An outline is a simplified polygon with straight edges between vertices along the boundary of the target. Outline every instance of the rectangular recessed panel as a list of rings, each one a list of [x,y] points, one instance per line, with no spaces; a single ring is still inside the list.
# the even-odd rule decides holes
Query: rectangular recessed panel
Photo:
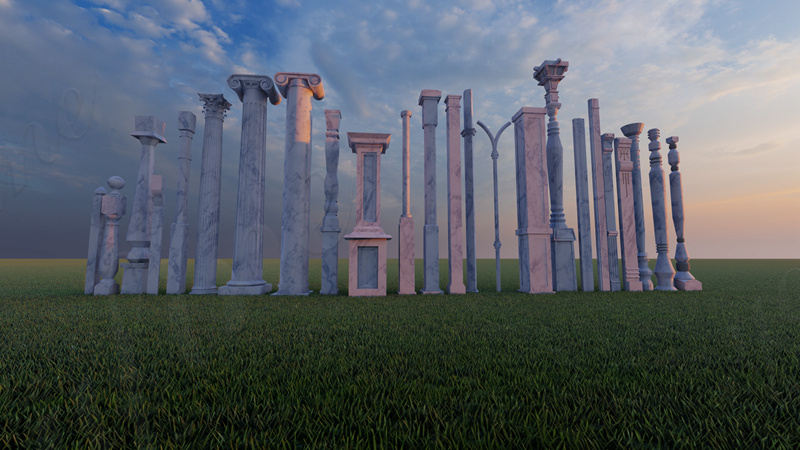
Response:
[[[358,247],[358,263],[357,286],[360,289],[378,289],[378,246],[365,246],[363,247]]]
[[[365,153],[363,159],[363,182],[362,186],[363,198],[363,220],[366,222],[377,222],[377,153]]]

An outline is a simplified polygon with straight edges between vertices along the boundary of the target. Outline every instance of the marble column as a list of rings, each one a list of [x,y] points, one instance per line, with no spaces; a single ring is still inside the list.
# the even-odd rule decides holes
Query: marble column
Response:
[[[222,94],[198,94],[200,99],[204,103],[205,125],[201,166],[199,200],[198,205],[197,238],[195,256],[194,279],[191,294],[217,294],[217,263],[220,211],[223,122],[226,111],[230,110],[231,105]]]
[[[610,291],[617,291],[621,290],[619,271],[618,244],[618,233],[616,229],[616,209],[614,203],[615,194],[613,188],[613,180],[614,172],[612,160],[613,158],[613,148],[615,136],[613,133],[606,133],[601,136],[602,142],[602,152],[604,184],[605,194],[604,193],[607,233],[608,265],[609,269]]]
[[[551,252],[553,272],[553,286],[556,291],[577,291],[577,285],[574,247],[575,235],[574,230],[566,226],[565,215],[563,211],[563,147],[561,143],[559,127],[556,116],[560,107],[558,92],[558,86],[568,68],[569,63],[560,59],[553,61],[548,59],[539,66],[535,67],[533,77],[546,91],[545,99],[549,121],[547,127],[547,162],[551,212],[549,225],[552,230]]]
[[[473,126],[473,111],[472,90],[468,89],[463,92],[464,107],[463,105],[464,127],[461,133],[464,141],[464,184],[466,227],[466,259],[467,271],[466,292],[477,293],[477,269],[475,235],[474,181],[473,160],[473,139],[477,131]]]
[[[163,233],[163,220],[164,208],[162,175],[153,175],[150,182],[151,194],[153,202],[151,233],[150,250],[150,259],[147,277],[147,285],[146,294],[157,295],[159,286],[161,261],[161,253]]]
[[[448,212],[448,269],[449,280],[447,290],[449,294],[463,294],[467,292],[463,280],[463,222],[461,188],[461,172],[460,105],[461,95],[448,95],[445,100],[447,125],[446,129],[447,137],[447,160],[448,174],[447,178],[448,190],[447,200]]]
[[[642,185],[640,165],[640,160],[639,137],[644,127],[644,123],[632,123],[622,127],[621,130],[625,136],[631,140],[631,160],[633,164],[632,176],[634,207],[636,227],[637,253],[640,280],[644,291],[653,291],[652,272],[649,268],[645,244],[646,240],[644,207],[642,189]]]
[[[602,144],[599,116],[599,99],[588,99],[589,135],[593,188],[596,254],[597,261],[598,285],[600,291],[609,291],[611,287],[609,269],[608,234],[605,209],[606,205],[603,169]]]
[[[130,222],[128,227],[126,239],[132,247],[127,256],[129,262],[121,264],[124,269],[121,290],[121,294],[141,294],[146,292],[148,265],[150,257],[150,237],[152,217],[152,200],[150,188],[150,182],[154,168],[155,146],[159,143],[166,143],[164,137],[165,123],[153,116],[135,116],[135,130],[131,135],[140,141],[142,148]]]
[[[281,243],[280,275],[278,291],[271,295],[306,295],[310,293],[308,272],[309,262],[311,154],[311,132],[312,128],[311,115],[312,107],[311,98],[321,101],[324,97],[324,90],[321,78],[318,74],[279,72],[274,78],[280,92],[287,102],[284,171],[284,184],[282,208]]]
[[[85,294],[89,295],[93,294],[94,286],[101,280],[99,261],[101,257],[102,245],[105,228],[104,217],[101,211],[103,198],[108,192],[101,186],[94,191],[90,224],[89,241],[87,259],[87,265],[85,279]]]
[[[702,291],[702,283],[694,278],[690,272],[689,255],[685,247],[684,230],[684,212],[683,197],[681,173],[679,171],[680,156],[677,150],[678,136],[671,136],[665,140],[669,146],[668,161],[672,171],[669,175],[672,213],[677,239],[676,251],[675,256],[677,273],[674,278],[674,285],[678,290],[689,291]]]
[[[515,137],[516,186],[518,226],[517,232],[519,249],[520,292],[533,293],[554,293],[553,286],[551,248],[551,230],[548,225],[548,181],[546,159],[545,128],[545,116],[548,111],[544,108],[523,107],[513,117]]]
[[[662,158],[660,153],[659,130],[655,128],[648,131],[650,158],[650,168],[649,177],[653,217],[657,254],[657,258],[654,272],[657,279],[655,290],[675,290],[674,281],[675,272],[669,257],[668,232],[668,225],[666,215],[666,187],[664,181],[664,172],[662,168]]]
[[[416,294],[415,289],[414,228],[414,222],[411,213],[410,200],[411,196],[410,169],[410,118],[412,114],[410,110],[403,110],[401,114],[403,125],[403,182],[402,186],[403,192],[403,210],[398,229],[398,269],[399,289],[398,294],[405,295]]]
[[[119,230],[118,223],[120,219],[126,212],[126,199],[119,191],[125,184],[123,179],[117,176],[113,176],[108,179],[108,185],[113,190],[102,198],[101,213],[104,218],[104,226],[99,263],[100,274],[102,278],[93,288],[94,295],[110,295],[120,293],[120,288],[114,279],[118,271],[119,265]]]
[[[625,291],[642,291],[642,284],[640,280],[637,262],[636,232],[633,196],[632,176],[633,164],[630,157],[631,140],[627,138],[615,138],[614,143],[615,160],[616,162],[617,200],[619,212],[619,226],[620,246],[622,258],[622,282]]]
[[[579,248],[580,260],[581,290],[586,292],[594,291],[594,286],[591,231],[590,214],[590,199],[588,191],[588,176],[586,156],[586,143],[584,119],[576,118],[572,120],[573,136],[573,142],[575,169]]]
[[[171,225],[167,285],[166,294],[184,294],[186,290],[186,284],[188,249],[189,227],[187,215],[189,178],[191,157],[191,146],[196,127],[196,115],[189,111],[180,111],[178,117],[178,128],[180,132],[180,148],[178,158],[177,196],[175,222]]]
[[[348,132],[348,145],[357,156],[357,195],[357,221],[353,231],[343,238],[349,241],[349,273],[348,296],[386,296],[386,243],[392,237],[385,233],[380,224],[380,214],[381,210],[380,197],[381,172],[380,159],[389,146],[390,134]]]
[[[268,101],[275,105],[280,103],[280,97],[271,78],[263,75],[251,75],[233,74],[228,79],[228,85],[243,103],[236,218],[231,280],[219,289],[219,295],[261,295],[270,291],[273,287],[263,279],[263,246],[266,144],[267,106]]]
[[[419,97],[418,103],[422,108],[422,125],[424,132],[424,153],[425,159],[424,163],[425,191],[424,197],[425,205],[425,221],[423,237],[424,255],[424,268],[423,287],[421,294],[441,294],[442,292],[439,286],[439,232],[437,223],[436,192],[436,127],[438,123],[438,111],[437,106],[441,96],[441,91],[435,90],[422,90]]]
[[[326,120],[326,141],[325,145],[326,165],[326,175],[324,183],[324,190],[325,200],[324,207],[325,213],[321,230],[322,236],[321,281],[320,293],[328,295],[338,295],[338,236],[341,231],[338,219],[338,197],[339,187],[337,174],[339,158],[339,125],[342,113],[338,110],[325,110],[324,112]]]

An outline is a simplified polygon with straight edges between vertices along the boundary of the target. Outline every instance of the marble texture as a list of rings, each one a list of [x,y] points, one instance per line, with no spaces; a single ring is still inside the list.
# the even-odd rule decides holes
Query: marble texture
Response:
[[[196,127],[196,115],[189,111],[180,111],[178,117],[178,129],[180,133],[180,147],[178,159],[177,194],[175,219],[170,229],[170,238],[166,294],[184,294],[186,290],[186,284],[188,249],[189,227],[187,216],[188,202],[188,193],[192,142]]]
[[[599,115],[599,99],[588,99],[589,135],[593,189],[596,253],[598,278],[598,287],[600,291],[607,291],[611,290],[609,267],[608,238],[608,232],[606,220],[606,206],[603,167],[602,144]]]
[[[477,266],[475,232],[475,210],[473,156],[473,140],[477,131],[473,126],[473,109],[472,90],[468,89],[463,92],[463,108],[464,128],[461,132],[464,144],[464,182],[466,242],[466,292],[474,293],[478,292],[477,283]]]
[[[280,92],[287,101],[284,168],[284,183],[282,208],[280,275],[278,290],[271,295],[306,295],[310,293],[308,273],[310,224],[311,137],[312,123],[311,119],[312,105],[311,99],[322,100],[325,94],[321,78],[318,74],[302,73],[278,72],[274,78]]]
[[[520,292],[533,293],[554,293],[553,284],[551,248],[551,230],[548,225],[548,181],[546,164],[545,123],[546,108],[523,107],[513,117],[515,140],[516,183],[518,228],[516,232],[519,248]]]
[[[439,294],[443,293],[439,286],[439,232],[437,223],[436,186],[436,127],[438,123],[438,103],[441,98],[441,91],[435,90],[422,90],[419,97],[418,103],[422,108],[422,125],[424,133],[424,172],[425,192],[424,196],[425,210],[425,224],[423,230],[423,260],[424,270],[422,294]]]
[[[672,214],[677,240],[675,257],[677,273],[674,278],[674,285],[678,290],[689,291],[702,291],[702,283],[694,278],[690,272],[689,254],[685,247],[684,228],[684,215],[682,181],[679,169],[680,158],[677,150],[678,136],[671,136],[665,140],[669,146],[668,161],[671,168],[671,172],[669,176],[672,212]]]
[[[616,210],[614,202],[615,197],[613,179],[614,174],[613,163],[613,148],[615,136],[613,133],[606,133],[601,136],[602,142],[602,150],[604,185],[605,193],[604,197],[605,201],[605,210],[606,216],[609,275],[611,291],[617,291],[621,290],[621,286],[619,270],[618,245],[618,233],[616,229]]]
[[[650,158],[650,167],[649,178],[656,246],[657,258],[654,272],[657,280],[656,290],[664,290],[668,291],[675,290],[674,283],[675,272],[669,257],[668,228],[666,213],[666,188],[664,180],[664,172],[662,168],[662,158],[660,152],[661,145],[658,139],[661,132],[656,128],[648,130]]]
[[[326,162],[326,176],[324,184],[325,198],[324,208],[325,212],[321,229],[322,236],[321,285],[320,294],[329,295],[338,295],[338,236],[341,231],[338,219],[338,196],[339,188],[338,179],[339,149],[339,126],[342,113],[338,110],[326,110],[324,112],[326,119],[326,142],[325,146]]]
[[[644,127],[644,123],[631,123],[622,127],[621,130],[625,136],[631,140],[631,160],[633,164],[632,175],[632,181],[636,230],[637,254],[640,279],[644,291],[653,291],[652,273],[648,265],[648,257],[645,244],[646,240],[644,206],[643,200],[640,161],[639,137]]]
[[[103,223],[104,227],[98,262],[99,275],[102,279],[98,278],[98,282],[92,289],[93,295],[111,295],[120,293],[120,287],[114,279],[119,269],[119,220],[126,212],[126,198],[118,191],[123,188],[125,184],[123,179],[117,176],[113,176],[108,179],[108,183],[112,190],[109,194],[104,195],[101,200],[100,212],[104,218]]]
[[[586,140],[584,119],[575,117],[572,121],[575,178],[576,182],[576,196],[580,266],[581,290],[585,292],[594,291],[594,285],[590,213],[590,199],[588,191],[588,173],[586,155]]]
[[[402,213],[398,227],[398,274],[399,286],[398,295],[415,295],[415,271],[414,248],[415,242],[413,218],[411,214],[410,201],[411,197],[410,166],[410,118],[412,114],[410,110],[405,110],[400,113],[403,125],[403,145],[402,149],[403,171],[403,179],[402,183],[403,195]]]
[[[622,258],[622,283],[625,291],[642,291],[642,284],[639,278],[636,241],[636,233],[632,179],[633,164],[630,156],[631,140],[627,138],[615,138],[614,143],[614,149],[616,165],[617,199],[619,214],[619,225],[620,247]]]
[[[217,263],[220,211],[223,122],[225,115],[232,105],[224,98],[223,94],[197,94],[204,104],[205,124],[201,164],[200,185],[198,207],[197,236],[195,256],[194,281],[190,294],[217,294]]]
[[[447,180],[448,234],[448,273],[449,279],[447,290],[449,294],[466,294],[466,289],[463,279],[463,258],[464,254],[462,201],[461,190],[461,145],[460,130],[460,95],[448,95],[445,100],[446,110],[447,164],[448,171]]]
[[[85,280],[85,294],[89,295],[93,294],[95,284],[101,279],[99,261],[101,257],[102,251],[103,236],[105,231],[105,217],[101,211],[103,198],[108,192],[101,186],[94,191],[90,223],[89,239]]]
[[[161,253],[163,233],[163,217],[164,213],[163,190],[163,180],[161,175],[153,175],[150,184],[153,207],[151,227],[150,254],[147,278],[147,285],[146,294],[158,295],[161,261]]]

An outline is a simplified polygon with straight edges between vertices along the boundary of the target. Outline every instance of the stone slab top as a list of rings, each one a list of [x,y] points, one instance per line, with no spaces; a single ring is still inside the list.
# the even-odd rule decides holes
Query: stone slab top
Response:
[[[419,97],[418,103],[421,107],[425,99],[434,99],[438,103],[442,95],[440,90],[422,90]]]
[[[196,115],[190,111],[180,111],[178,117],[178,129],[182,131],[190,131],[194,133],[196,129]]]
[[[357,153],[357,146],[373,146],[381,148],[380,153],[385,153],[388,148],[390,141],[390,134],[386,133],[374,133],[352,132],[348,132],[348,145],[353,151],[353,153]]]
[[[130,134],[135,138],[144,137],[150,137],[155,138],[162,143],[166,143],[166,140],[163,136],[165,132],[165,123],[154,116],[143,116],[137,115],[135,118],[135,131]]]
[[[277,72],[274,78],[280,92],[284,98],[288,98],[288,88],[292,80],[299,79],[303,86],[311,90],[313,95],[316,100],[322,100],[325,95],[323,84],[320,75],[313,73]]]
[[[281,98],[272,79],[266,75],[240,74],[231,74],[227,80],[228,86],[237,93],[239,100],[243,102],[244,89],[248,87],[258,87],[265,92],[270,102],[274,105],[280,104]]]
[[[526,114],[547,114],[547,109],[538,107],[522,107],[519,111],[512,116],[512,122],[515,122],[521,115]]]

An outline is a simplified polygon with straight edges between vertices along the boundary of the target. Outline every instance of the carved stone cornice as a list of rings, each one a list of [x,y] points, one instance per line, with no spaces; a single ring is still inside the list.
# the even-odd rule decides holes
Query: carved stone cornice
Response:
[[[298,83],[311,91],[316,100],[322,100],[325,95],[324,89],[321,78],[318,74],[309,73],[279,72],[276,73],[274,78],[280,92],[284,98],[288,98],[288,88],[293,80],[297,80]]]
[[[199,99],[204,102],[203,110],[205,115],[215,117],[222,119],[225,115],[225,112],[229,110],[232,105],[224,98],[223,94],[206,94],[198,93]]]

